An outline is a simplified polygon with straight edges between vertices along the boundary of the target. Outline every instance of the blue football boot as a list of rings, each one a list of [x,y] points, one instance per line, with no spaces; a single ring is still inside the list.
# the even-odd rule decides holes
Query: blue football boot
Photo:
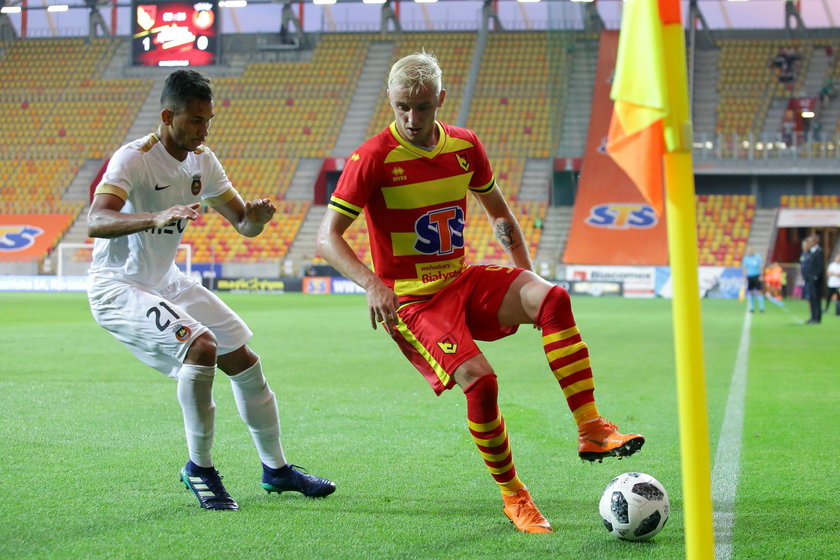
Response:
[[[202,508],[214,510],[238,510],[239,506],[236,502],[228,493],[222,483],[222,478],[214,468],[200,468],[189,460],[180,472],[180,479],[196,496]]]
[[[336,487],[335,483],[327,479],[307,474],[301,467],[294,465],[286,465],[276,470],[263,465],[262,487],[269,493],[275,492],[280,493],[287,491],[301,492],[304,496],[315,498],[327,496],[335,491]]]

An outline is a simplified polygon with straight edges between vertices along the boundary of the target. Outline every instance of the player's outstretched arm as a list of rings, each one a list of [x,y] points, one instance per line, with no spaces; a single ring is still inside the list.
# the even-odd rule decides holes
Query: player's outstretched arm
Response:
[[[233,198],[220,206],[213,206],[215,210],[228,220],[241,235],[248,237],[257,237],[263,230],[265,225],[270,221],[277,210],[270,198],[263,198],[245,202],[238,194]]]
[[[522,230],[516,218],[510,208],[497,185],[493,190],[486,194],[476,196],[483,207],[496,237],[506,252],[511,258],[515,266],[533,271],[533,267],[527,243]]]
[[[316,252],[341,274],[354,282],[366,291],[372,329],[376,329],[377,323],[381,324],[390,335],[398,321],[397,313],[398,299],[395,293],[382,282],[365,264],[360,261],[343,236],[353,220],[331,209],[328,209],[319,229],[316,241]]]
[[[125,203],[120,197],[106,193],[100,193],[95,196],[90,209],[88,219],[88,236],[94,238],[113,238],[131,234],[155,227],[160,229],[181,219],[194,220],[199,217],[199,203],[188,205],[176,205],[160,212],[150,213],[122,213],[121,210]]]

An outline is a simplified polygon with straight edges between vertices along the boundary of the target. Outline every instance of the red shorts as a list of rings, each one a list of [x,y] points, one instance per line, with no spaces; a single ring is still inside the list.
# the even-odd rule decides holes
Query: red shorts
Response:
[[[481,353],[474,340],[492,341],[511,335],[517,331],[518,326],[500,326],[498,319],[498,311],[511,284],[524,269],[492,265],[474,265],[466,269],[460,277],[427,300],[403,305],[398,312],[401,321],[392,337],[408,359],[424,376],[437,395],[454,386],[453,372],[466,360]]]

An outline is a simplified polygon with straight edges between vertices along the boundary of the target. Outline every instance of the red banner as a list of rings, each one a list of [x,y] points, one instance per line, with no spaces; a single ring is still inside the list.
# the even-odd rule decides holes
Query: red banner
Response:
[[[12,261],[31,260],[45,256],[50,249],[58,242],[63,234],[71,224],[75,216],[71,214],[14,214],[10,215],[0,215],[0,261]]]
[[[571,226],[563,260],[569,264],[618,265],[668,265],[667,234],[664,217],[658,217],[633,183],[606,152],[605,147],[613,106],[610,96],[612,77],[615,69],[618,38],[618,31],[604,31],[601,36],[599,56],[587,144]]]

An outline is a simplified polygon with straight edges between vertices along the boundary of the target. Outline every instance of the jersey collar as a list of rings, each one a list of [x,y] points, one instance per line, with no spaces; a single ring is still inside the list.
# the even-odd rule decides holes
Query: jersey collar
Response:
[[[417,156],[425,157],[430,159],[441,153],[445,144],[446,135],[442,124],[436,120],[434,124],[438,127],[439,138],[437,143],[433,150],[426,150],[413,145],[402,138],[397,129],[395,120],[389,127],[391,133],[396,140],[405,148]]]

